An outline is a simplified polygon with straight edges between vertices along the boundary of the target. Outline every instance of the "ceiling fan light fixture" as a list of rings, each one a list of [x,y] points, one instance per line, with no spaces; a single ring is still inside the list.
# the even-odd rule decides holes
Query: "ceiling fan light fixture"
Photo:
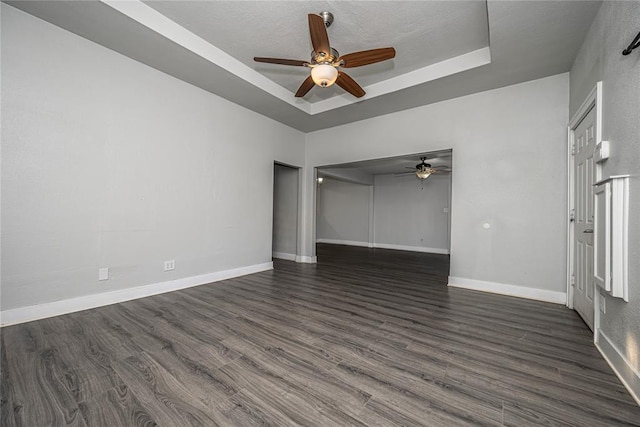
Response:
[[[338,76],[338,70],[334,66],[326,64],[320,64],[313,67],[311,71],[311,76],[315,84],[321,87],[328,87],[334,84]]]
[[[372,49],[355,52],[342,56],[330,46],[327,28],[333,20],[333,15],[327,11],[319,14],[308,14],[309,32],[313,49],[310,61],[306,61],[278,58],[254,57],[254,61],[258,62],[294,66],[299,66],[311,68],[311,72],[302,83],[295,93],[296,98],[304,97],[314,86],[327,87],[331,86],[335,83],[344,90],[357,98],[363,97],[366,93],[363,88],[344,71],[338,71],[337,67],[346,68],[358,67],[393,59],[396,53],[393,47]]]
[[[417,171],[416,170],[416,175],[419,179],[423,180],[428,178],[431,174],[431,170],[427,169],[422,169]]]

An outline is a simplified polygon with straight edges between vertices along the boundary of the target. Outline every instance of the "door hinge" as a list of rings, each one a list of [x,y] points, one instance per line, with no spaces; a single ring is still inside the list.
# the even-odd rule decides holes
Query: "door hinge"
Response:
[[[575,221],[575,209],[571,209],[569,213],[569,221],[571,222]]]
[[[576,153],[576,144],[574,143],[572,143],[571,150],[571,155],[575,155]]]
[[[570,283],[571,287],[575,287],[575,275],[571,275]]]

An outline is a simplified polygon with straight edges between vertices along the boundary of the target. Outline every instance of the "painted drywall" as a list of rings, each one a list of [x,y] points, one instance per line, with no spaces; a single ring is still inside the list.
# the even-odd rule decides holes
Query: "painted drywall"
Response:
[[[606,296],[606,313],[601,315],[600,328],[634,367],[636,371],[640,371],[640,262],[640,182],[640,77],[640,50],[636,49],[629,56],[622,56],[621,51],[628,46],[640,29],[640,4],[636,2],[603,2],[571,69],[571,114],[572,116],[599,80],[603,81],[603,115],[602,138],[611,143],[611,157],[603,164],[603,177],[616,175],[631,174],[629,193],[629,303]]]
[[[298,206],[298,169],[286,166],[274,164],[273,212],[273,249],[274,257],[280,257],[284,254],[294,258],[297,253]]]
[[[317,237],[319,241],[325,240],[359,242],[369,243],[369,220],[370,186],[337,180],[330,178],[325,178],[322,184],[317,186]]]
[[[566,145],[569,104],[569,77],[566,73],[541,79],[446,101],[312,133],[306,134],[306,166],[304,212],[304,254],[313,254],[314,200],[313,175],[308,169],[315,167],[453,148],[453,161],[455,172],[452,177],[451,276],[561,292],[565,292],[566,280]]]
[[[368,173],[356,168],[323,168],[318,171],[318,177],[330,177],[338,180],[360,184],[365,185],[374,185],[374,175]]]
[[[303,134],[17,10],[2,3],[2,310],[95,294],[270,262],[271,256],[273,160],[301,167],[304,162]],[[110,268],[110,280],[98,282],[98,267]],[[175,259],[175,270],[164,273],[162,261]]]
[[[448,219],[449,213],[442,211],[449,206],[449,190],[450,176],[440,176],[434,175],[422,182],[413,175],[404,176],[384,175],[376,175],[374,189],[374,238],[376,244],[396,245],[423,248],[439,249],[443,251],[448,251],[449,247]]]

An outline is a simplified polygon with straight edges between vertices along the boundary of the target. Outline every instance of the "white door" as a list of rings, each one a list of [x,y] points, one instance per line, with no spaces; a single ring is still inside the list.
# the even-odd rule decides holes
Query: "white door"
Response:
[[[594,313],[594,276],[593,261],[594,197],[595,168],[594,157],[596,128],[595,115],[595,108],[592,108],[574,130],[573,166],[574,186],[575,225],[574,230],[574,264],[575,286],[573,294],[573,302],[574,308],[593,331]]]

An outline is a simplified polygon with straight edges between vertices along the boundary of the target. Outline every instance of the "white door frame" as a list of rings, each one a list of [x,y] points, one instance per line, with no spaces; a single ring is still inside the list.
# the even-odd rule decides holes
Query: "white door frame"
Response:
[[[574,212],[575,206],[573,158],[574,144],[574,131],[585,116],[593,109],[595,109],[595,125],[596,129],[595,140],[596,145],[602,141],[602,82],[599,81],[583,102],[571,119],[568,125],[568,134],[567,155],[568,177],[567,184],[568,194],[567,239],[567,307],[573,309],[573,300],[574,294],[573,290],[574,264],[574,223],[571,218],[572,212]],[[594,334],[597,330],[599,325],[599,293],[597,288],[594,293]],[[596,178],[597,182],[601,179],[601,166],[596,164],[595,168]]]

